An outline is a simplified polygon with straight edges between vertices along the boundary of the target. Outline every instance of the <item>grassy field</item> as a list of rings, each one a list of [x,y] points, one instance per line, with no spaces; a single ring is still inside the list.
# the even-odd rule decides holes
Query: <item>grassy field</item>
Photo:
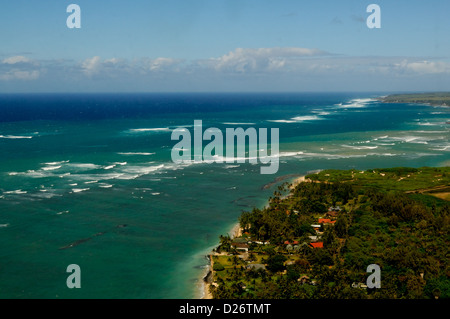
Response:
[[[412,168],[399,167],[395,168],[387,168],[373,169],[364,171],[356,170],[325,170],[315,174],[306,175],[306,178],[316,181],[323,182],[351,182],[353,186],[366,187],[372,187],[387,190],[395,190],[407,192],[413,192],[424,193],[436,196],[437,194],[450,192],[450,167],[441,167],[437,168],[431,167]]]

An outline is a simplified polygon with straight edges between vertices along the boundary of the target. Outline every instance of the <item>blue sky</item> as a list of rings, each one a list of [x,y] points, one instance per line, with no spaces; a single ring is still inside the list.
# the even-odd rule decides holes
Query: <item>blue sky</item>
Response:
[[[385,91],[450,90],[450,18],[450,1],[376,1],[346,0],[342,1],[260,0],[136,0],[132,1],[112,0],[35,1],[15,0],[0,3],[0,92],[25,92],[192,91]],[[381,7],[381,29],[369,29],[366,24],[367,16],[366,7],[373,2]],[[67,7],[72,2],[81,7],[81,29],[70,29],[66,27]]]

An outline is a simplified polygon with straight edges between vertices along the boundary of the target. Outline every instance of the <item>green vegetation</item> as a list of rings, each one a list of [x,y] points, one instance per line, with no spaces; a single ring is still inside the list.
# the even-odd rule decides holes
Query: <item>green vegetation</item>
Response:
[[[288,182],[281,185],[271,198],[267,207],[242,213],[239,220],[243,233],[241,237],[233,239],[221,235],[221,244],[212,258],[214,265],[213,284],[209,287],[214,298],[243,298],[248,299],[279,298],[283,299],[300,298],[316,299],[329,298],[369,299],[380,298],[397,299],[410,298],[450,298],[449,236],[450,224],[450,204],[443,194],[450,193],[450,167],[399,168],[364,170],[327,170],[306,176],[306,181],[293,188]],[[368,288],[365,283],[369,274],[366,270],[369,264],[378,264],[381,269],[381,288]]]
[[[443,105],[450,106],[450,92],[436,92],[434,93],[425,93],[403,94],[396,94],[390,95],[381,99],[383,102],[390,103],[421,103],[439,106]]]

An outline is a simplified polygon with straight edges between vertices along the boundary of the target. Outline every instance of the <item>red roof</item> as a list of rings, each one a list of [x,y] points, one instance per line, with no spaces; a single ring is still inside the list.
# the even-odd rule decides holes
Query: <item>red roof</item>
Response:
[[[298,241],[294,241],[293,244],[296,245],[300,243]]]
[[[314,248],[323,248],[323,242],[313,242],[315,243],[310,243],[310,245]]]
[[[291,243],[289,241],[285,241],[284,244],[287,245]]]
[[[327,219],[319,218],[318,221],[320,223],[332,223],[331,219]]]

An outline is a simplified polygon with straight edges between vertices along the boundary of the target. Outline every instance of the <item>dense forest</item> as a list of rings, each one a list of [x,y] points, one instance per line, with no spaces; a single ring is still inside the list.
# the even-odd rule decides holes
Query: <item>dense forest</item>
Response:
[[[419,103],[428,104],[436,106],[450,106],[450,92],[431,92],[427,93],[421,93],[399,94],[394,94],[381,98],[381,101],[388,103]]]
[[[237,298],[254,299],[277,298],[281,299],[300,298],[344,298],[357,299],[376,298],[399,299],[425,298],[429,299],[450,298],[449,240],[450,214],[449,196],[450,192],[450,168],[402,168],[378,169],[364,171],[350,170],[346,171],[328,170],[306,176],[306,181],[295,186],[285,183],[279,186],[264,209],[255,209],[241,213],[239,221],[243,234],[237,238],[220,236],[220,244],[211,256],[214,271],[210,288],[213,298]],[[373,263],[381,268],[381,288],[367,288],[366,280],[370,274],[366,268]]]

